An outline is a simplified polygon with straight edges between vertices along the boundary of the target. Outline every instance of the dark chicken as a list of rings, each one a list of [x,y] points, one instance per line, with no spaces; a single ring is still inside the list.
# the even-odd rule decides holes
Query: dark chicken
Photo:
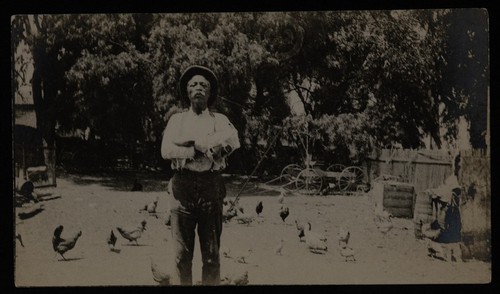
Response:
[[[280,216],[283,222],[285,222],[285,220],[289,215],[289,208],[285,206],[282,206],[280,210]]]
[[[63,230],[63,225],[60,225],[55,229],[54,234],[52,240],[53,248],[55,252],[60,254],[63,258],[65,261],[64,253],[74,248],[78,239],[82,235],[82,231],[79,231],[73,236],[65,239],[61,237],[61,234]]]
[[[261,200],[256,207],[256,211],[257,215],[261,215],[259,214],[262,213],[263,209],[263,205]]]

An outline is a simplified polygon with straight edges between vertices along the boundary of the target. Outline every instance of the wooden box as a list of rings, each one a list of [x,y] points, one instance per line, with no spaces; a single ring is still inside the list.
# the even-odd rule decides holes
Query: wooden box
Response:
[[[415,203],[415,190],[413,185],[408,183],[393,181],[382,181],[373,183],[372,196],[379,207],[381,206],[394,217],[409,218],[413,218],[414,207]]]

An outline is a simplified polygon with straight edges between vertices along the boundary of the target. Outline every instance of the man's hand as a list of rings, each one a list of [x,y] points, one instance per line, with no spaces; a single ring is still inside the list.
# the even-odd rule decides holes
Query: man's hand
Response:
[[[215,146],[207,150],[206,154],[209,159],[213,160],[217,160],[221,158],[222,157],[221,152],[222,148],[219,144],[219,146]]]

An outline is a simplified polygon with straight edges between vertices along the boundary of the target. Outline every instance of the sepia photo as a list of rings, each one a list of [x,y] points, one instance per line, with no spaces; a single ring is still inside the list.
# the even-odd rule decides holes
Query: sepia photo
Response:
[[[492,281],[490,136],[490,34],[488,10],[483,8],[157,13],[19,14],[10,16],[13,138],[14,283],[16,287],[119,286],[327,285],[488,284]]]

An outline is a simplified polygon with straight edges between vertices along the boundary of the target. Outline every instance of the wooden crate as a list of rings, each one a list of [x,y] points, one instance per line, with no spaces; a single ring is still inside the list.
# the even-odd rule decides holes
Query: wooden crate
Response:
[[[415,190],[413,185],[404,182],[388,181],[381,181],[379,182],[375,182],[372,191],[374,199],[378,206],[382,206],[387,212],[391,213],[394,217],[409,218],[413,218],[414,207],[415,203]]]

